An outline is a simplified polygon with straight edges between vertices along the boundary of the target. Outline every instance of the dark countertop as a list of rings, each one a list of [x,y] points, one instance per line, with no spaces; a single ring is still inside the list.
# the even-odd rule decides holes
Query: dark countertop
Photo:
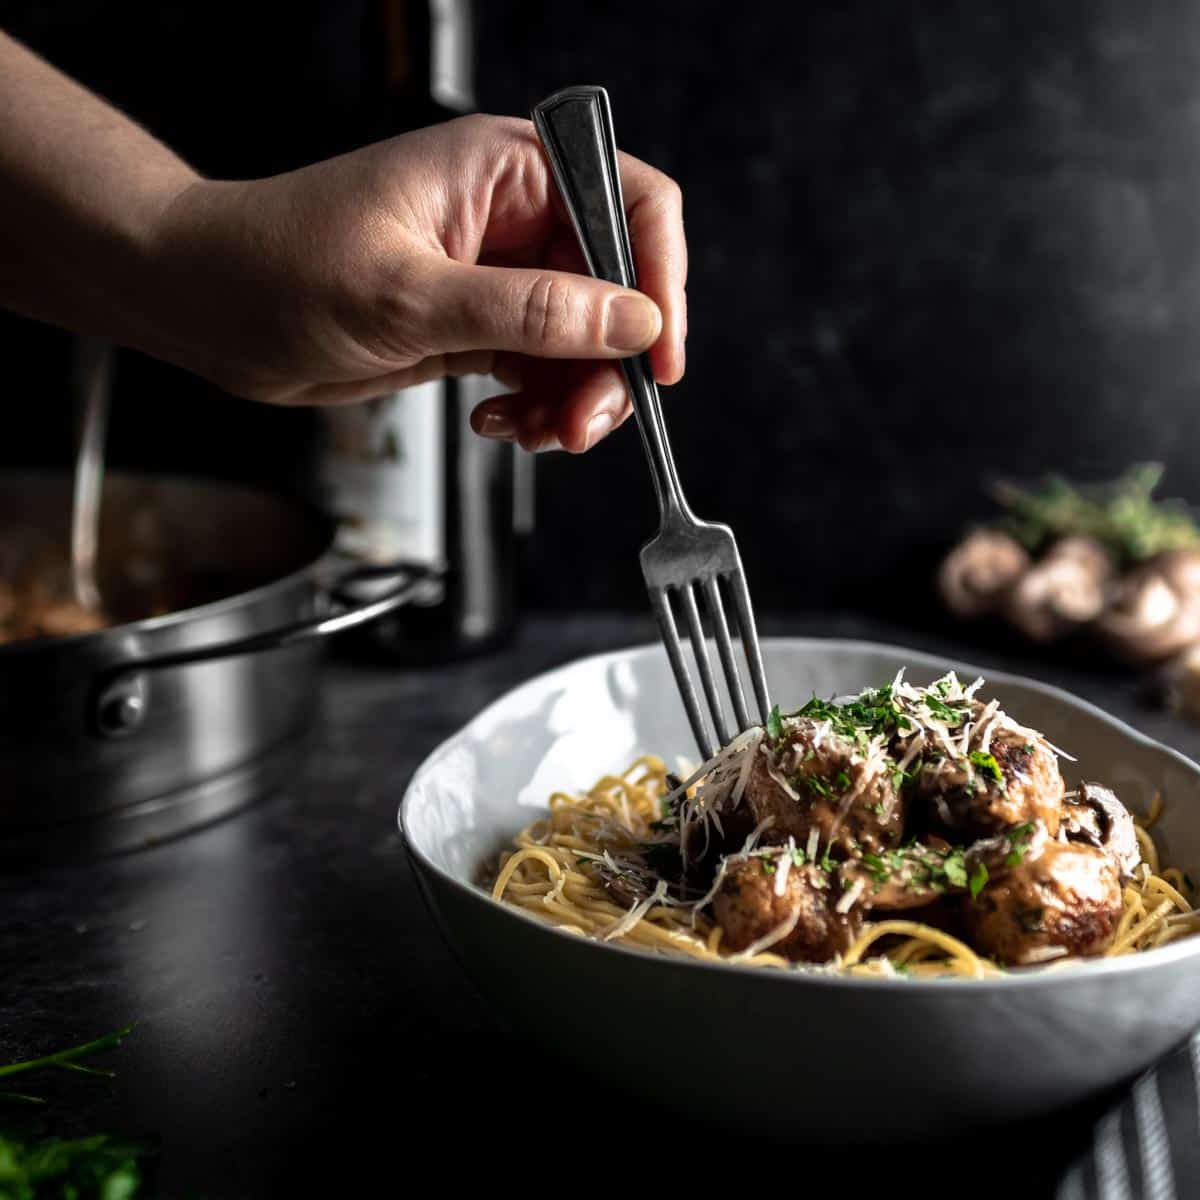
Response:
[[[121,1130],[158,1140],[160,1194],[217,1196],[352,1195],[358,1182],[398,1179],[408,1155],[453,1139],[465,1152],[446,1165],[456,1174],[472,1163],[488,1174],[519,1155],[588,1171],[583,1154],[590,1145],[607,1157],[625,1152],[603,1135],[649,1123],[678,1145],[681,1133],[669,1116],[641,1111],[635,1099],[601,1093],[502,1030],[466,980],[424,911],[396,834],[395,811],[413,769],[438,742],[515,682],[575,656],[649,639],[649,622],[607,615],[531,618],[511,646],[493,657],[436,669],[404,670],[333,660],[326,665],[320,717],[294,785],[230,819],[172,842],[120,858],[8,874],[0,883],[0,1062],[57,1049],[135,1021],[135,1034],[108,1059],[120,1074],[112,1084],[75,1075],[26,1076],[21,1084],[50,1098],[55,1131]],[[765,632],[820,633],[896,642],[1031,674],[1063,685],[1193,756],[1200,756],[1200,730],[1139,704],[1135,684],[1102,670],[974,652],[949,637],[913,634],[847,617],[764,621]],[[1086,1136],[1095,1109],[1063,1119],[1020,1173],[1030,1195],[1048,1195],[1052,1178]],[[991,1193],[965,1160],[940,1151],[939,1171],[970,1171],[972,1198]],[[745,1167],[757,1147],[724,1139],[720,1158]],[[844,1156],[804,1153],[797,1163],[825,1159],[833,1180],[846,1170]],[[569,1146],[555,1148],[554,1130],[573,1130]],[[878,1152],[891,1169],[910,1155]],[[678,1175],[673,1149],[663,1182]],[[864,1170],[872,1151],[853,1159]]]

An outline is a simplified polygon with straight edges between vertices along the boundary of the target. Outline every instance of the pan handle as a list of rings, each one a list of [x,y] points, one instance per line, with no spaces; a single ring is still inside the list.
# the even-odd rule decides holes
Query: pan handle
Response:
[[[426,587],[438,579],[441,573],[428,566],[412,563],[397,563],[382,565],[355,565],[338,576],[324,591],[337,607],[336,611],[249,636],[132,660],[103,675],[93,695],[90,721],[95,731],[105,738],[125,737],[137,730],[145,720],[148,704],[147,672],[264,651],[275,650],[337,634],[377,619],[413,601]],[[397,582],[376,598],[365,602],[353,599],[349,591],[355,584],[398,576]]]

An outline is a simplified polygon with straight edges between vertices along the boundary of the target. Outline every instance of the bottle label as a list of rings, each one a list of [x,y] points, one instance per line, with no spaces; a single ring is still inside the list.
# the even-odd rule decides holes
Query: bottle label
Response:
[[[337,546],[354,557],[379,564],[402,559],[440,566],[446,555],[444,490],[446,406],[444,384],[437,380],[361,404],[325,410],[326,440],[320,479],[332,512],[341,520]]]

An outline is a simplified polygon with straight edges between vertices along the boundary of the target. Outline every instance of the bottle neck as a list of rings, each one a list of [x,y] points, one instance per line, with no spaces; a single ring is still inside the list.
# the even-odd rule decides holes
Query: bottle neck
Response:
[[[430,0],[431,24],[431,50],[430,91],[435,101],[462,113],[473,111],[476,107],[474,69],[474,32],[471,0]]]

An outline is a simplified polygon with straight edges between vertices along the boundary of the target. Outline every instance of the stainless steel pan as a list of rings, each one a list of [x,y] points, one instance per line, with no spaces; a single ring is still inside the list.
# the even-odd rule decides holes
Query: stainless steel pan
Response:
[[[343,590],[365,573],[331,554],[332,528],[326,521],[275,496],[219,482],[111,474],[106,481],[97,575],[105,600],[116,608],[120,623],[94,632],[21,641],[0,645],[0,857],[85,849],[117,849],[140,845],[223,815],[277,783],[295,757],[296,742],[311,717],[323,638],[391,611],[415,598],[430,574],[420,567],[387,568],[394,581],[368,603],[349,602]],[[0,475],[0,574],[31,540],[65,547],[69,536],[70,480],[64,476]],[[155,616],[148,606],[165,604],[173,609]]]

